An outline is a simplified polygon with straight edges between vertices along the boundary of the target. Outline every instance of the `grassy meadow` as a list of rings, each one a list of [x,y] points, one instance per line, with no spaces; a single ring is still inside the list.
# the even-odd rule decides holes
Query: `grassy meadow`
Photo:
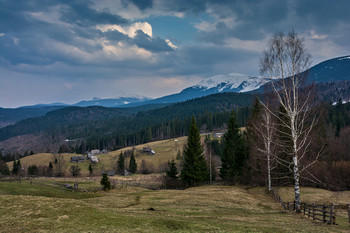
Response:
[[[333,192],[321,189],[301,187],[301,193],[302,201],[310,202],[325,203],[333,202],[340,205],[337,208],[337,225],[333,226],[314,221],[302,215],[286,211],[266,193],[264,187],[250,188],[242,186],[210,185],[190,188],[183,190],[155,190],[162,186],[164,173],[159,172],[165,169],[168,161],[176,158],[178,150],[182,150],[187,138],[182,137],[177,139],[159,141],[98,155],[100,163],[94,166],[94,176],[88,177],[88,161],[81,163],[71,163],[70,158],[76,154],[62,154],[64,161],[65,177],[39,177],[16,180],[10,177],[0,180],[0,232],[134,232],[284,232],[350,232],[345,205],[350,202],[350,191],[344,192]],[[154,173],[149,175],[115,176],[109,178],[115,188],[107,192],[100,191],[101,171],[115,169],[119,153],[134,149],[139,170],[143,159]],[[21,163],[24,168],[31,165],[46,166],[55,159],[54,154],[42,153],[22,158]],[[293,188],[282,187],[277,190],[285,202],[293,200]],[[81,169],[81,175],[76,178],[70,177],[69,170],[70,165],[78,165]],[[156,152],[155,156],[144,154],[141,149],[146,146],[150,147]],[[79,191],[75,191],[66,188],[65,184],[73,185],[78,182]],[[12,169],[12,161],[7,165]],[[129,156],[125,162],[129,164]]]
[[[79,188],[91,189],[99,186],[98,180],[54,178],[50,179],[34,179],[31,185],[29,179],[18,182],[0,181],[0,232],[350,232],[350,225],[344,222],[336,226],[331,226],[311,220],[291,212],[283,211],[279,203],[274,202],[270,195],[266,194],[264,188],[248,188],[239,186],[210,185],[180,190],[152,190],[130,186],[118,187],[108,192],[99,191],[95,192],[84,192],[72,191],[64,188],[59,184],[79,182]]]
[[[103,154],[98,154],[99,163],[94,166],[95,175],[100,175],[102,170],[111,170],[116,168],[118,158],[121,152],[129,151],[135,149],[135,157],[139,170],[141,166],[142,160],[144,160],[148,168],[152,171],[152,170],[157,173],[164,170],[167,166],[168,161],[176,158],[179,149],[181,152],[183,147],[187,141],[187,137],[181,137],[176,139],[171,139],[153,142],[133,147],[129,147]],[[24,157],[20,159],[22,167],[27,167],[32,165],[41,166],[48,166],[51,161],[54,165],[55,158],[53,153],[39,153],[30,156]],[[89,168],[89,160],[81,163],[71,163],[69,159],[73,156],[77,156],[77,154],[67,153],[63,153],[62,155],[64,162],[64,170],[66,176],[70,176],[69,170],[70,166],[75,165],[79,166],[81,169],[81,176],[89,176],[88,166]],[[157,153],[154,155],[148,155],[142,152],[143,148],[149,146]],[[125,162],[126,166],[128,166],[130,157],[126,157]],[[6,163],[11,170],[13,166],[13,162]]]

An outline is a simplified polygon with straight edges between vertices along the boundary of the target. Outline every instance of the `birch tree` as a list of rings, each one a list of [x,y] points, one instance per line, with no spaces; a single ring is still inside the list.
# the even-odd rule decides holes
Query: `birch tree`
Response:
[[[279,103],[284,110],[287,121],[281,120],[279,116],[271,111],[265,104],[265,108],[278,119],[278,123],[283,125],[288,129],[287,136],[291,138],[292,145],[291,156],[293,161],[283,161],[289,163],[293,173],[294,187],[294,192],[296,204],[296,209],[300,211],[300,174],[315,162],[320,154],[319,152],[314,161],[306,165],[302,165],[300,162],[307,154],[311,143],[310,138],[310,134],[316,122],[315,115],[311,115],[310,99],[311,95],[310,91],[300,93],[300,89],[304,82],[307,74],[306,70],[310,67],[310,55],[304,46],[302,38],[297,35],[294,31],[290,31],[287,35],[281,32],[275,33],[269,42],[267,50],[263,52],[263,55],[260,61],[261,74],[270,78],[272,89]]]
[[[259,117],[259,121],[252,121],[252,130],[254,134],[258,137],[261,143],[257,143],[256,149],[262,156],[265,161],[266,159],[267,182],[267,187],[270,192],[272,188],[271,175],[272,166],[272,162],[275,156],[274,151],[275,145],[274,147],[275,135],[276,129],[273,120],[273,116],[269,109],[269,105],[265,105],[258,113],[257,117]]]

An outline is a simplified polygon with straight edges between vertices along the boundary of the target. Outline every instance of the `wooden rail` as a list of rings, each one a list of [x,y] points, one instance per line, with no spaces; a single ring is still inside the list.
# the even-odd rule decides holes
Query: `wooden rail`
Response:
[[[336,215],[335,206],[332,202],[330,205],[323,204],[323,205],[313,203],[311,204],[302,202],[300,208],[300,213],[301,213],[308,216],[308,218],[312,218],[313,220],[317,220],[331,225],[335,225],[336,223]],[[280,202],[284,209],[286,210],[290,210],[297,211],[296,209],[296,205],[295,201],[289,202],[284,202],[281,197],[277,194],[275,190],[272,190],[272,194],[274,199],[279,202]],[[348,206],[349,220],[350,223],[350,203]]]

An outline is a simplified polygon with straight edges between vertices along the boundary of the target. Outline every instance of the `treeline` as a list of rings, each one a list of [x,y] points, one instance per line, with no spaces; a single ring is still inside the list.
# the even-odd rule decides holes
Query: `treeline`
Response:
[[[247,118],[252,99],[252,95],[239,93],[222,93],[195,99],[167,106],[161,105],[143,106],[132,108],[115,108],[93,107],[84,108],[76,107],[71,107],[62,109],[47,113],[45,116],[37,118],[27,119],[14,125],[0,129],[0,140],[4,140],[11,137],[26,134],[37,134],[44,135],[46,142],[41,148],[50,148],[50,150],[40,151],[34,152],[70,152],[83,153],[87,150],[96,148],[103,149],[115,149],[147,142],[157,140],[180,136],[187,135],[191,116],[196,115],[202,131],[209,131],[219,127],[223,127],[228,118],[230,110],[237,109],[237,118],[243,125]],[[56,150],[46,144],[61,145],[60,149],[56,146]],[[149,108],[154,110],[140,111]],[[161,106],[162,108],[153,109],[157,106]],[[64,141],[69,138],[69,142]]]

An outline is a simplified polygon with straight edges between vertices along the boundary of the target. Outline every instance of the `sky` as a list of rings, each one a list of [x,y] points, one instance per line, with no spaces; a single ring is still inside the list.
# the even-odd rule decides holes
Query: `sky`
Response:
[[[10,108],[41,103],[63,102],[70,104],[94,98],[112,98],[137,95],[155,98],[178,92],[185,88],[196,84],[208,77],[220,74],[239,73],[250,75],[259,75],[259,59],[273,33],[281,31],[286,33],[292,29],[304,38],[304,44],[312,56],[313,65],[325,60],[350,54],[350,0],[94,0],[87,1],[75,0],[0,0],[0,107]]]

